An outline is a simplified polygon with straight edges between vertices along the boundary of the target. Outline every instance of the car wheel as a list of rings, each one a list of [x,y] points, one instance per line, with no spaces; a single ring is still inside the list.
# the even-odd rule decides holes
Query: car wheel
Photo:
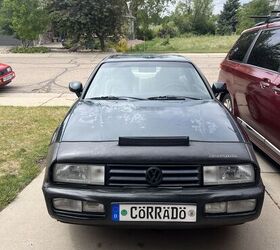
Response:
[[[222,100],[222,104],[231,112],[233,111],[233,107],[231,97],[229,93],[227,94],[224,96],[223,96]]]
[[[257,121],[258,121],[262,120],[261,113],[259,110],[258,106],[257,106],[255,101],[251,98],[247,98],[247,100],[248,108],[252,118]]]

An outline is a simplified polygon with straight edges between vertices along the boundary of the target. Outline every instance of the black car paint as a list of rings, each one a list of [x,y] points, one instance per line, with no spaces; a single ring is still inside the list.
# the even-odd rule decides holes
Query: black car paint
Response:
[[[126,136],[189,136],[190,140],[203,141],[219,141],[238,142],[240,139],[239,133],[236,126],[222,106],[214,100],[196,101],[191,100],[185,101],[101,101],[80,100],[73,108],[62,137],[60,141],[107,141],[118,140],[119,137]]]
[[[56,131],[52,139],[47,160],[47,166],[43,189],[49,213],[53,217],[62,222],[81,224],[118,226],[185,227],[217,226],[243,223],[257,218],[261,212],[264,196],[264,187],[260,177],[260,170],[251,144],[241,130],[238,124],[228,111],[216,100],[206,79],[201,75],[213,99],[205,101],[94,101],[87,101],[82,98],[86,95],[87,88],[99,67],[104,63],[110,63],[110,59],[106,59],[96,69],[91,76],[80,99],[73,106],[60,126]],[[252,164],[256,171],[256,182],[251,184],[220,186],[209,187],[205,186],[185,188],[142,188],[98,186],[66,184],[60,184],[52,182],[52,168],[57,163],[124,164],[138,164],[157,165],[172,164],[176,165],[185,164],[209,165],[220,164]],[[119,136],[126,135],[125,132],[136,128],[137,136],[146,136],[145,130],[141,130],[141,124],[148,125],[151,129],[151,133],[164,133],[172,130],[172,124],[175,130],[186,131],[189,120],[187,114],[180,116],[173,112],[172,108],[176,110],[183,109],[186,113],[190,112],[203,122],[210,120],[219,126],[217,132],[223,131],[221,136],[210,133],[199,133],[200,137],[194,139],[195,131],[187,130],[190,141],[190,146],[171,147],[120,147],[117,140],[118,134],[117,129],[108,137],[99,137],[111,127],[116,125],[112,120],[117,120],[117,128],[120,132]],[[114,223],[111,219],[111,206],[114,202],[123,203],[180,203],[197,203],[198,211],[197,223],[193,224],[177,223],[142,223],[138,222],[130,223]],[[209,216],[204,213],[204,205],[209,202],[217,202],[227,200],[240,200],[256,198],[257,202],[256,210],[250,213],[213,215]],[[58,211],[52,206],[52,198],[60,197],[105,203],[106,214],[75,213]],[[126,114],[127,107],[145,118],[142,122],[138,123]],[[223,127],[215,117],[217,115],[226,120],[227,126]],[[108,111],[111,116],[105,123],[101,123],[100,117],[108,117]],[[153,117],[160,120],[161,128],[157,127]],[[128,119],[127,127],[121,125]],[[163,109],[166,116],[160,115]],[[163,58],[159,60],[178,60]],[[147,57],[139,60],[149,60]],[[201,112],[194,112],[197,108]],[[149,122],[143,123],[146,118]],[[182,59],[182,63],[187,63]],[[221,140],[224,135],[225,140]],[[172,122],[175,118],[176,122]]]
[[[161,228],[165,227],[170,228],[188,228],[229,225],[241,224],[255,219],[259,217],[263,203],[264,188],[261,182],[256,186],[241,187],[213,188],[206,187],[179,189],[170,189],[148,188],[143,189],[131,188],[98,188],[82,187],[78,188],[74,186],[70,187],[55,187],[47,184],[44,188],[49,214],[54,218],[62,222],[77,224],[109,226],[139,226]],[[111,206],[114,202],[123,203],[131,203],[132,200],[133,203],[150,204],[197,204],[198,214],[197,223],[184,223],[144,222],[124,222],[114,223],[111,219]],[[256,210],[252,212],[227,215],[227,214],[209,216],[204,213],[204,206],[208,201],[217,202],[227,200],[234,200],[255,198],[258,197]],[[64,197],[74,199],[81,199],[85,201],[94,201],[103,203],[106,208],[106,214],[86,214],[66,212],[55,210],[52,206],[51,199],[59,197]]]

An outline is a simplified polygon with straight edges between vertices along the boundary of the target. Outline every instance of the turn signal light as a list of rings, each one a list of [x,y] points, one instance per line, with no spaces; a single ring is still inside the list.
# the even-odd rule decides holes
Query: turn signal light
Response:
[[[250,212],[255,210],[257,201],[255,200],[257,199],[249,199],[247,200],[240,200],[223,202],[211,203],[206,204],[205,207],[205,213],[210,214],[217,214],[226,213],[228,214],[235,213]]]
[[[55,209],[64,211],[75,212],[79,212],[98,213],[104,213],[105,211],[104,205],[100,203],[84,201],[75,200],[69,199],[60,198],[57,198],[53,199],[53,205]]]

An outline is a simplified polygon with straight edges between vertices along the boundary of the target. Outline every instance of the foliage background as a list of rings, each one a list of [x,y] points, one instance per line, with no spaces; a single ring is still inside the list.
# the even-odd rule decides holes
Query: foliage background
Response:
[[[170,46],[170,39],[187,37],[191,35],[195,36],[206,35],[235,35],[263,20],[249,18],[253,15],[268,15],[274,7],[276,0],[252,0],[248,3],[242,5],[240,0],[226,0],[220,14],[214,14],[214,0],[130,0],[128,5],[126,0],[32,0],[0,0],[0,30],[8,34],[13,34],[21,40],[24,47],[32,46],[34,41],[38,40],[39,35],[48,31],[61,40],[64,46],[72,51],[76,51],[80,49],[100,49],[104,52],[109,47],[122,52],[129,48],[123,39],[129,37],[128,32],[132,20],[134,20],[136,38],[145,41],[161,38],[166,51],[178,46]]]

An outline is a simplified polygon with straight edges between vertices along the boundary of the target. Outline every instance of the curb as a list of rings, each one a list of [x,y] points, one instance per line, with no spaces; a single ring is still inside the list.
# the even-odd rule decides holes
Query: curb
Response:
[[[72,94],[66,94],[44,93],[10,93],[8,94],[0,94],[0,106],[8,106],[29,107],[42,107],[46,106],[50,107],[57,106],[61,106],[59,107],[65,106],[69,107],[70,106],[75,102],[77,98]]]

